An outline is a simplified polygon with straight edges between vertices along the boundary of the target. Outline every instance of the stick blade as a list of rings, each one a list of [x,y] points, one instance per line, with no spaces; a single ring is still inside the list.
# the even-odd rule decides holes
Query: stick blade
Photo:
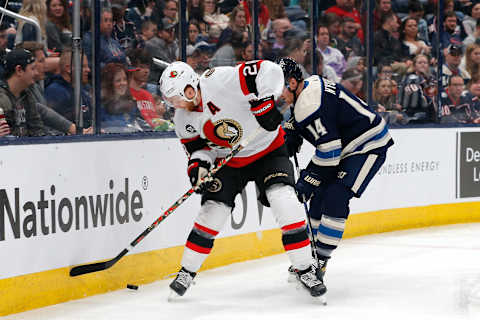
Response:
[[[89,273],[91,273],[104,270],[108,268],[114,264],[108,264],[109,261],[105,262],[102,262],[96,263],[77,266],[72,268],[69,273],[71,277],[73,277]]]

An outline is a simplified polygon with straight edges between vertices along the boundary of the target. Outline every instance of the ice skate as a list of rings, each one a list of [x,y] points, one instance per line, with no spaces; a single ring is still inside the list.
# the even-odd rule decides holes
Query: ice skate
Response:
[[[189,287],[193,282],[194,277],[196,276],[196,272],[190,272],[184,268],[182,267],[178,273],[176,277],[173,282],[169,285],[171,290],[170,295],[168,298],[168,301],[172,301],[179,297],[183,296]]]
[[[300,271],[301,270],[295,270],[298,281],[302,284],[305,289],[309,292],[311,296],[319,299],[322,304],[326,304],[325,293],[328,291],[322,279],[317,276],[317,271],[314,265],[311,265],[308,269]]]

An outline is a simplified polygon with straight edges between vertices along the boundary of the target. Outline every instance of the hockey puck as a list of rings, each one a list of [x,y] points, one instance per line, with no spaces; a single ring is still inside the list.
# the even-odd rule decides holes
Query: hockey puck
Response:
[[[130,289],[134,290],[138,290],[138,286],[136,285],[131,284],[127,284],[127,288]]]

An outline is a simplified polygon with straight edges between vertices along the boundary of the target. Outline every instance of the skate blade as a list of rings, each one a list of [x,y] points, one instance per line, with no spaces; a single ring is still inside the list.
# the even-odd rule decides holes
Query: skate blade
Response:
[[[294,283],[298,281],[296,275],[292,273],[289,272],[287,280],[288,283]]]
[[[296,286],[296,290],[303,291],[316,301],[320,303],[321,305],[326,306],[327,304],[327,300],[326,296],[327,292],[320,296],[311,296],[309,291],[300,283],[297,283]]]
[[[324,295],[316,297],[312,297],[317,301],[322,305],[325,306],[327,305],[327,299],[325,293]]]
[[[180,300],[181,296],[176,293],[175,291],[170,289],[170,293],[167,299],[168,302],[174,302]]]

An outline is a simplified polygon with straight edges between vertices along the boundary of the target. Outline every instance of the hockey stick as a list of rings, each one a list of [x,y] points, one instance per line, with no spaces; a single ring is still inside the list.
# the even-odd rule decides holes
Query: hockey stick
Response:
[[[314,236],[313,234],[313,230],[311,220],[309,213],[307,202],[305,198],[305,196],[303,196],[302,201],[305,211],[307,218],[308,227],[310,228],[310,239],[314,258],[318,265],[319,261],[317,253],[317,249]],[[294,157],[294,161],[297,174],[298,177],[300,177],[300,172],[299,165],[296,153],[292,156]]]
[[[70,276],[73,277],[85,274],[104,270],[110,268],[146,237],[150,232],[154,229],[175,210],[197,190],[202,182],[209,179],[242,150],[264,129],[258,127],[252,134],[240,142],[239,146],[235,149],[223,159],[213,168],[209,172],[204,178],[202,178],[197,186],[192,187],[185,193],[171,206],[146,229],[130,243],[129,247],[125,248],[113,259],[102,262],[81,265],[73,267],[70,271]]]

